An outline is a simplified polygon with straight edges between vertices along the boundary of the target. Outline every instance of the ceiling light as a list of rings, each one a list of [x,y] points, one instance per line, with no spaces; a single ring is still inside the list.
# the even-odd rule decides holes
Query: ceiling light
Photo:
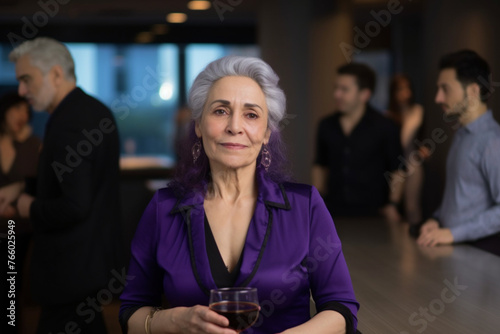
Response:
[[[166,16],[166,18],[167,22],[172,23],[184,23],[187,19],[187,15],[183,13],[171,13]]]
[[[192,0],[194,1],[190,1],[187,5],[190,10],[207,10],[211,7],[211,3],[210,1],[198,0]]]

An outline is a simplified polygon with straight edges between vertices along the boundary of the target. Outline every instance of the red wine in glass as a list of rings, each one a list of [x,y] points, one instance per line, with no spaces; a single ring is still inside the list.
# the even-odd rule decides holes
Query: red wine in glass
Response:
[[[229,328],[233,329],[239,332],[246,330],[256,322],[259,314],[259,308],[258,297],[256,288],[248,288],[226,288],[211,290],[209,307],[214,311],[226,317],[229,321]]]

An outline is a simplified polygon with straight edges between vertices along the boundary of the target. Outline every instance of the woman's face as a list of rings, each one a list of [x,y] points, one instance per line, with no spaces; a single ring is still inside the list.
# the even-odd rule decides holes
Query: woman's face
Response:
[[[400,80],[397,86],[396,93],[396,98],[397,102],[403,104],[408,102],[412,96],[412,93],[409,82],[406,80]]]
[[[20,103],[15,105],[8,109],[5,115],[5,127],[7,132],[14,135],[20,133],[29,121],[29,111],[27,103]]]
[[[256,160],[263,144],[267,144],[270,134],[268,127],[268,111],[265,96],[259,85],[253,80],[247,77],[235,76],[227,76],[215,82],[209,92],[200,121],[195,124],[196,135],[202,139],[204,149],[209,159],[212,172],[216,169],[234,169],[255,166]]]

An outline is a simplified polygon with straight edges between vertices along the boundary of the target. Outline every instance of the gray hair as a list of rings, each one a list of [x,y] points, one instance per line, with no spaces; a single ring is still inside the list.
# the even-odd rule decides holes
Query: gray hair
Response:
[[[278,86],[279,78],[269,65],[259,58],[235,56],[227,56],[211,62],[196,78],[189,92],[188,104],[192,112],[192,118],[196,121],[200,119],[212,85],[218,80],[227,76],[244,76],[253,79],[261,88],[266,98],[266,102],[268,110],[268,127],[273,131],[278,130],[280,121],[285,117],[286,101],[285,95],[282,89]]]
[[[47,74],[53,66],[58,65],[62,67],[66,79],[72,81],[76,81],[74,61],[69,51],[65,45],[54,39],[46,37],[39,37],[32,40],[26,41],[12,50],[9,56],[9,61],[16,63],[23,55],[28,55],[32,65],[40,69],[43,74]]]

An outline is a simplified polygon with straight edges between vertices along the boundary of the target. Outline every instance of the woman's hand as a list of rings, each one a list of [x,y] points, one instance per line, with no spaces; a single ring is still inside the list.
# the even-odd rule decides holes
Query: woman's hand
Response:
[[[182,307],[161,311],[154,316],[151,325],[151,333],[157,334],[164,333],[190,333],[223,334],[236,334],[237,332],[231,329],[226,328],[229,324],[228,319],[211,310],[206,306],[197,305],[189,308]]]

